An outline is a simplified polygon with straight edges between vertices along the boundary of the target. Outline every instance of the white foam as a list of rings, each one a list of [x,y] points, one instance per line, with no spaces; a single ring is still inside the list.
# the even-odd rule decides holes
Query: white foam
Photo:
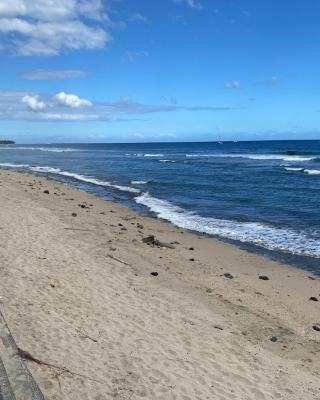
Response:
[[[0,150],[23,150],[38,151],[53,152],[57,153],[70,152],[80,151],[81,150],[70,148],[63,148],[43,147],[29,147],[25,146],[7,147],[2,147],[1,145]]]
[[[131,184],[136,185],[143,185],[148,183],[148,181],[144,181],[140,180],[141,181],[137,180],[133,180],[132,182],[131,180]]]
[[[295,162],[309,161],[313,160],[317,158],[317,156],[305,156],[291,155],[293,156],[288,155],[266,154],[231,154],[225,153],[227,154],[186,154],[186,157],[208,157],[231,158],[242,158],[254,160],[279,160]]]
[[[50,173],[64,176],[73,178],[77,180],[99,186],[115,188],[121,191],[134,193],[139,194],[140,190],[134,188],[113,184],[111,182],[105,181],[79,174],[66,171],[63,171],[57,168],[47,167],[31,167],[30,169],[35,172]]]
[[[144,157],[162,157],[165,155],[161,154],[144,154]]]
[[[305,173],[309,175],[320,175],[320,170],[306,169],[305,168],[304,173]]]
[[[306,255],[320,258],[320,242],[302,233],[290,229],[278,228],[263,224],[254,222],[241,222],[212,218],[202,217],[194,213],[185,210],[167,201],[158,199],[150,196],[147,192],[135,198],[136,203],[146,206],[160,218],[167,220],[182,228],[218,236],[243,242],[248,242],[267,249],[288,252],[299,255]]]
[[[39,166],[37,167],[30,167],[30,171],[31,170],[35,172],[52,173],[60,173],[61,171],[60,169],[49,167],[43,167]]]
[[[21,164],[5,163],[0,163],[0,166],[4,167],[15,168],[26,168],[30,166],[27,164]]]
[[[162,159],[160,160],[159,161],[159,162],[164,163],[174,163],[177,161],[173,160]]]
[[[285,170],[292,172],[303,172],[304,170],[304,168],[287,167],[286,166],[285,168],[284,166]]]

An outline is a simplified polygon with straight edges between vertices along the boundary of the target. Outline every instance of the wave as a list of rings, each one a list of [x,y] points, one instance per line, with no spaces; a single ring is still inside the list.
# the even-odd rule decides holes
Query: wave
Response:
[[[297,168],[284,166],[285,170],[286,170],[290,172],[299,172],[310,175],[320,175],[320,170],[312,169],[306,169],[302,167]]]
[[[315,156],[304,156],[294,155],[266,154],[231,154],[225,153],[227,154],[186,154],[186,157],[202,157],[237,158],[242,158],[254,160],[279,160],[296,162],[309,161],[315,160],[319,157]]]
[[[148,183],[148,181],[144,181],[140,180],[142,181],[137,180],[133,180],[132,182],[131,180],[131,184],[136,185],[143,185]]]
[[[31,147],[23,146],[20,146],[16,147],[0,147],[0,150],[25,150],[38,151],[53,152],[57,153],[70,152],[74,152],[79,151],[81,150],[70,148],[63,148],[43,147]]]
[[[305,173],[309,175],[320,175],[320,170],[310,169],[305,169],[304,172]]]
[[[26,168],[30,166],[27,164],[21,164],[5,163],[0,163],[0,166],[4,167],[13,168]]]
[[[63,171],[57,168],[47,167],[30,167],[31,170],[35,172],[46,173],[50,173],[64,176],[68,177],[84,182],[99,186],[108,187],[117,189],[121,191],[133,193],[137,194],[141,193],[141,191],[137,189],[129,187],[113,184],[110,182],[104,181],[94,178],[79,174],[66,171]]]
[[[292,172],[304,172],[304,168],[300,167],[294,168],[296,167],[285,167],[284,166],[285,170]]]
[[[159,162],[164,163],[173,163],[177,162],[174,160],[170,160],[163,159],[159,160]]]
[[[320,242],[307,236],[306,234],[297,232],[292,229],[278,228],[255,222],[240,222],[200,216],[192,212],[187,211],[167,201],[158,199],[149,195],[148,193],[144,193],[134,199],[137,203],[146,206],[160,218],[167,220],[180,227],[186,229],[217,236],[224,238],[236,240],[244,243],[248,242],[258,246],[272,250],[278,250],[298,255],[310,256],[320,258]]]
[[[144,157],[162,157],[165,155],[163,154],[144,154]]]

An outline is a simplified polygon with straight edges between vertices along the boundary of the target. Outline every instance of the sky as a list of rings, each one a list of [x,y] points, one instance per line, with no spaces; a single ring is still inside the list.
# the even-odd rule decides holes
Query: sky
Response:
[[[320,45],[320,1],[314,0],[132,0],[0,0],[0,138],[15,140],[22,143],[133,142],[304,139],[320,139],[320,81],[319,77]]]

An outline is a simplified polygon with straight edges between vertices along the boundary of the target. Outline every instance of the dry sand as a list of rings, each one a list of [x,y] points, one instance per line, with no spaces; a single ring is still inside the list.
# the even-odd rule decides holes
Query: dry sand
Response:
[[[93,400],[116,399],[181,400],[210,399],[294,399],[299,400],[320,399],[320,333],[312,329],[312,325],[320,321],[320,302],[308,300],[312,295],[320,300],[320,281],[302,271],[280,264],[213,239],[184,232],[167,223],[140,216],[122,207],[49,180],[15,172],[1,171],[0,176],[0,297],[0,306],[19,347],[48,365],[40,365],[32,361],[26,362],[47,399]],[[148,245],[141,240],[151,234],[162,242],[173,244],[174,248]],[[269,280],[260,280],[258,275],[267,275]],[[225,278],[224,273],[232,273],[233,279]],[[158,276],[151,276],[150,272],[158,272]]]

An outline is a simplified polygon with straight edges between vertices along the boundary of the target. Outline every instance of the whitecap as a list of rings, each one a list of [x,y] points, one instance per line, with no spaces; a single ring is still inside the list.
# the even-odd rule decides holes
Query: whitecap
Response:
[[[285,169],[286,170],[290,172],[304,172],[304,168],[300,167],[294,168],[296,167],[284,167]]]
[[[264,161],[280,160],[294,162],[311,161],[317,158],[316,156],[309,156],[289,155],[267,154],[232,154],[227,153],[223,154],[186,154],[186,157],[206,157],[229,158],[242,158],[254,160],[266,160]]]
[[[305,168],[304,173],[305,173],[309,175],[320,175],[320,170],[306,169]]]
[[[131,184],[136,185],[143,185],[148,183],[148,181],[138,180],[135,180],[131,181]]]

